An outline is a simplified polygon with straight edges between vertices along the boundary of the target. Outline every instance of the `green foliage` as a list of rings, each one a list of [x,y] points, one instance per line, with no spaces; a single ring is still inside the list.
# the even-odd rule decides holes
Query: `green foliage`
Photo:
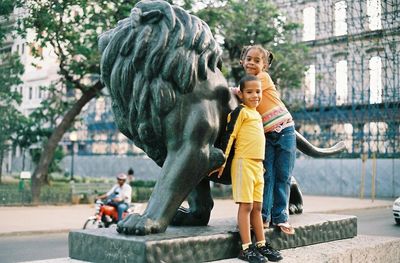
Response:
[[[27,149],[33,145],[37,148],[42,148],[44,144],[51,135],[54,129],[57,124],[57,120],[61,118],[63,114],[71,104],[71,99],[65,96],[60,96],[60,92],[53,84],[48,87],[39,87],[43,90],[46,90],[48,97],[41,102],[40,106],[34,109],[24,121],[24,123],[18,132],[17,136],[14,141],[15,144],[20,146],[23,149]],[[38,152],[34,151],[30,153],[33,153],[37,156]],[[34,156],[31,155],[34,160]]]
[[[54,1],[47,1],[29,0],[25,2],[25,7],[28,11],[26,18],[22,20],[20,32],[25,32],[28,28],[37,33],[34,40],[40,47],[52,46],[60,62],[60,74],[64,77],[63,81],[66,87],[84,89],[79,82],[88,74],[98,73],[100,57],[97,46],[98,35],[103,32],[115,26],[117,21],[128,16],[131,8],[137,1],[124,1],[120,0],[106,1],[76,0]]]
[[[229,77],[237,83],[240,78],[244,73],[242,68],[239,64],[239,57],[243,46],[255,44],[259,44],[273,52],[275,59],[270,70],[271,76],[277,85],[283,88],[299,88],[301,84],[306,68],[304,64],[307,58],[307,49],[305,45],[294,42],[292,38],[295,29],[299,28],[298,24],[287,21],[282,14],[271,1],[259,0],[250,0],[246,1],[234,0],[228,0],[225,1],[201,1],[206,7],[197,11],[196,14],[208,24],[218,39],[221,39],[224,52],[224,65],[230,69],[230,73]]]
[[[47,176],[50,168],[50,160],[55,160],[56,147],[66,131],[72,128],[82,108],[95,96],[101,96],[102,85],[100,85],[98,80],[100,56],[97,46],[97,41],[99,34],[115,26],[117,21],[127,17],[132,7],[137,1],[112,0],[108,1],[80,0],[47,1],[34,0],[19,0],[27,13],[20,19],[18,32],[24,37],[28,31],[32,33],[33,39],[30,45],[32,54],[38,59],[42,59],[41,49],[47,48],[54,52],[58,66],[59,80],[48,87],[43,87],[50,96],[29,117],[27,128],[31,133],[19,136],[19,142],[27,146],[37,144],[41,150],[40,154],[34,151],[35,157],[40,156],[39,162],[32,177],[34,182],[33,187],[34,201],[37,202],[40,191],[40,185]]]
[[[15,87],[22,83],[20,77],[23,73],[24,69],[17,54],[2,52],[0,55],[0,167],[2,167],[4,152],[10,148],[13,137],[20,128],[24,118],[18,109],[18,106],[21,102],[21,95],[16,91]],[[0,47],[2,47],[6,36],[10,36],[14,28],[12,23],[9,23],[9,17],[13,10],[15,5],[14,1],[5,0],[0,2],[0,19],[4,20],[0,24]],[[0,184],[1,182],[1,168],[0,170]]]
[[[21,121],[15,137],[13,141],[14,145],[19,145],[23,150],[28,149],[33,162],[37,165],[40,159],[43,147],[52,133],[57,123],[57,120],[60,119],[70,103],[67,97],[58,95],[58,91],[54,85],[50,85],[49,87],[39,87],[43,90],[47,90],[48,97],[42,101],[39,107],[35,109],[26,117]],[[61,171],[59,165],[64,155],[63,151],[61,147],[57,147],[52,161],[49,167],[49,173]]]
[[[21,120],[10,113],[8,120],[18,120],[18,124],[9,126],[19,129],[17,143],[25,149],[32,145],[37,145],[39,149],[46,149],[45,144],[51,137],[60,121],[78,102],[80,95],[88,91],[93,87],[93,83],[88,84],[85,80],[88,76],[98,75],[100,56],[97,46],[98,35],[114,27],[118,21],[129,16],[131,8],[139,1],[113,0],[106,1],[88,0],[67,0],[59,1],[19,0],[15,2],[10,0],[3,0],[0,4],[0,15],[8,15],[12,10],[13,5],[23,5],[27,13],[19,23],[19,32],[23,37],[29,29],[34,34],[33,43],[30,43],[32,53],[40,58],[39,48],[51,47],[56,55],[59,66],[59,82],[50,87],[43,87],[50,96],[26,119]],[[224,65],[223,72],[232,80],[237,81],[244,72],[238,64],[239,56],[242,47],[255,42],[273,50],[276,58],[271,70],[271,75],[278,86],[290,88],[299,87],[303,76],[304,68],[303,64],[306,56],[306,49],[298,44],[294,44],[291,38],[293,30],[299,25],[285,21],[278,10],[272,5],[271,1],[257,0],[241,1],[237,0],[217,1],[204,0],[200,1],[183,0],[167,2],[181,5],[186,9],[190,9],[208,23],[217,38],[221,40],[224,52]],[[59,130],[62,134],[73,125],[75,118],[71,118],[69,127]],[[22,71],[12,67],[20,75]],[[2,38],[2,28],[0,28],[0,41]],[[19,103],[16,96],[13,103]],[[34,156],[41,156],[36,151]]]
[[[156,183],[156,181],[135,180],[129,183],[131,185],[132,189],[132,201],[135,202],[147,202],[150,197],[154,187]]]
[[[24,180],[17,184],[10,184],[0,185],[0,206],[5,205],[27,205],[31,204],[32,200],[31,191],[31,187],[29,181]],[[44,186],[40,196],[41,204],[69,204],[71,201],[71,190],[69,184],[62,184],[60,185]]]
[[[0,24],[0,45],[4,40],[6,36],[8,36],[13,29],[13,26],[9,24],[10,19],[10,15],[13,11],[15,7],[19,6],[19,2],[18,4],[15,0],[1,0],[0,3],[0,19],[2,20]]]
[[[55,152],[55,154],[53,160],[50,165],[49,168],[48,172],[51,173],[56,172],[60,172],[63,170],[60,168],[60,164],[65,155],[62,149],[62,147],[58,146]],[[36,165],[39,162],[42,150],[39,148],[32,148],[34,149],[30,149],[30,154],[32,158],[32,160]]]
[[[154,181],[135,180],[129,183],[132,187],[144,187],[151,188],[155,186],[156,182]]]

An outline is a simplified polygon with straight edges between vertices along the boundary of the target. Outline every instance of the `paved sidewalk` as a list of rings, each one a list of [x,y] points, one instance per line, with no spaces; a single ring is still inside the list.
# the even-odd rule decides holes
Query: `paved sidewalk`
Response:
[[[40,233],[65,232],[69,232],[70,230],[82,228],[87,218],[94,214],[94,204],[89,205],[50,206],[38,206],[34,207],[30,206],[20,207],[0,207],[0,216],[2,223],[0,226],[0,236],[20,235]],[[358,209],[363,209],[392,206],[394,200],[377,200],[373,201],[366,199],[318,196],[304,196],[304,213],[332,213],[340,211]],[[215,200],[215,205],[210,218],[227,218],[236,217],[237,209],[237,205],[231,200]],[[135,204],[135,212],[140,212],[145,209],[146,204]]]

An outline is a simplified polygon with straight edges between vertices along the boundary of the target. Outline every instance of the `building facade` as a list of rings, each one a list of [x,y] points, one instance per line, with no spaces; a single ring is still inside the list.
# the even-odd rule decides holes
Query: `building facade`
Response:
[[[296,41],[303,42],[310,47],[309,69],[306,73],[303,88],[299,91],[284,91],[283,98],[290,105],[298,105],[292,110],[298,130],[314,143],[321,146],[328,146],[339,140],[347,142],[348,152],[341,157],[400,158],[400,33],[400,1],[396,0],[385,1],[377,0],[358,1],[352,0],[300,1],[274,0],[276,4],[289,20],[295,21],[303,25],[302,29],[297,31],[294,37]]]

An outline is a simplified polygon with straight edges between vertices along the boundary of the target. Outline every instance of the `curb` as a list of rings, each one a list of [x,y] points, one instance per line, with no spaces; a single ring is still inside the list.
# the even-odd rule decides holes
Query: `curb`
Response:
[[[355,211],[368,210],[384,208],[392,208],[392,205],[381,205],[379,206],[368,207],[358,208],[354,208],[336,209],[323,211],[313,212],[307,212],[310,213],[318,213],[325,214],[336,213],[340,213],[348,211]]]
[[[54,234],[63,233],[67,233],[73,230],[77,230],[75,229],[59,229],[55,230],[36,230],[18,231],[10,232],[0,233],[0,237],[24,236],[35,235]]]
[[[66,228],[54,229],[46,230],[48,229],[31,230],[27,229],[27,230],[7,232],[1,232],[0,230],[0,237],[22,236],[27,235],[35,235],[50,234],[63,233],[67,233],[73,230],[81,229],[81,227],[75,227],[73,228]],[[307,213],[318,213],[323,214],[346,213],[346,211],[354,211],[367,210],[383,208],[391,208],[393,204],[383,204],[381,205],[374,206],[356,207],[350,208],[336,209],[317,211],[319,210],[311,211],[304,211]]]

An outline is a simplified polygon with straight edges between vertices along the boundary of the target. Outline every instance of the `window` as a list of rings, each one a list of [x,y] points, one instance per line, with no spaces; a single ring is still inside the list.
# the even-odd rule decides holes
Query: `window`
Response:
[[[345,60],[341,60],[336,63],[336,104],[339,105],[343,104],[347,102],[348,93],[347,82],[347,61]]]
[[[304,24],[303,39],[304,41],[315,40],[315,8],[313,7],[306,7],[303,11],[303,26]]]
[[[32,92],[33,94],[33,88],[31,87],[29,87],[29,94],[28,99],[31,100],[32,98],[32,94],[33,96]]]
[[[12,52],[12,48],[11,46],[7,46],[7,47],[0,48],[0,56],[1,54],[5,54],[7,55],[11,53]]]
[[[378,30],[382,28],[381,15],[381,1],[379,0],[367,0],[367,14],[369,25],[369,29],[372,30]]]
[[[370,92],[369,101],[371,104],[380,103],[382,102],[382,75],[381,77],[382,69],[382,65],[381,58],[377,56],[373,57],[369,60],[369,65],[370,87]]]
[[[305,102],[311,104],[315,103],[314,102],[315,92],[315,65],[310,65],[308,70],[306,71],[305,76]]]
[[[346,7],[347,9],[346,2],[344,1],[340,1],[336,3],[335,4],[335,11],[334,15],[335,19],[334,34],[335,36],[346,35],[347,33],[346,13]]]

